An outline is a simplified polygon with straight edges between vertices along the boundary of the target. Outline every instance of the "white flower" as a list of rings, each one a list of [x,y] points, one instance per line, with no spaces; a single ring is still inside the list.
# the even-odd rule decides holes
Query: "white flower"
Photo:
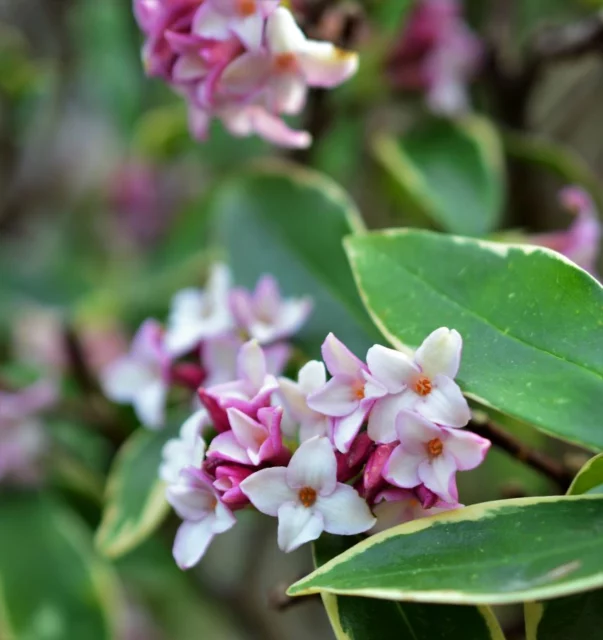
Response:
[[[199,469],[204,458],[206,447],[202,434],[204,429],[210,425],[209,415],[205,409],[199,409],[182,424],[178,438],[171,439],[164,445],[162,453],[162,462],[159,469],[159,477],[168,484],[178,483],[180,473],[185,467],[192,466]]]
[[[165,340],[167,351],[174,356],[180,356],[198,347],[203,340],[223,336],[233,328],[233,319],[230,311],[229,296],[231,278],[228,266],[218,263],[213,266],[205,290],[187,289],[181,291],[174,297],[170,314],[168,321]]]
[[[374,525],[375,521],[366,503],[351,486],[336,481],[337,463],[331,444],[327,438],[316,437],[304,442],[295,453],[287,467],[277,467],[261,470],[246,478],[241,484],[241,489],[259,511],[278,518],[278,544],[283,551],[289,552],[310,541],[317,539],[323,531],[340,535],[351,535],[366,531]]]
[[[152,429],[158,429],[164,425],[166,400],[169,387],[169,378],[170,360],[164,349],[162,327],[155,320],[147,320],[140,328],[133,340],[130,352],[110,364],[101,374],[101,384],[106,395],[113,401],[124,404],[132,404],[138,417],[145,426]]]
[[[467,403],[454,379],[459,369],[462,346],[462,339],[459,332],[442,327],[430,334],[416,352],[413,359],[398,351],[375,344],[367,353],[367,363],[371,374],[387,389],[388,395],[377,400],[372,408],[368,423],[368,432],[373,441],[387,443],[396,440],[395,423],[396,416],[403,409],[414,411],[426,419],[448,427],[464,427],[472,416]]]
[[[329,417],[310,408],[307,403],[307,397],[312,393],[323,387],[326,383],[326,372],[324,364],[318,361],[310,361],[300,369],[297,383],[292,380],[283,377],[279,378],[279,392],[289,419],[299,426],[299,441],[303,442],[315,436],[325,436],[329,434],[330,421]]]

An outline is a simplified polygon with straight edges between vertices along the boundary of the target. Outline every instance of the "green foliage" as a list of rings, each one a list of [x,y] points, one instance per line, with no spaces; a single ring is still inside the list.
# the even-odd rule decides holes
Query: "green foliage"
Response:
[[[603,448],[603,437],[599,417],[600,400],[603,395],[603,326],[600,320],[603,301],[603,289],[593,278],[553,252],[531,247],[498,244],[411,230],[397,230],[351,238],[347,243],[348,254],[365,304],[385,336],[395,345],[418,346],[428,333],[442,325],[457,329],[464,338],[463,360],[458,379],[467,395],[502,412],[533,424],[547,433],[595,448]]]
[[[137,546],[153,533],[167,514],[168,506],[164,496],[165,487],[158,477],[158,470],[161,459],[161,452],[165,443],[177,434],[177,427],[171,427],[157,432],[149,431],[141,428],[134,433],[123,446],[114,461],[107,482],[105,502],[102,521],[97,532],[95,541],[99,550],[108,557],[119,557]]]
[[[318,356],[320,345],[330,331],[335,331],[339,338],[359,353],[365,351],[378,336],[359,299],[342,245],[343,237],[363,227],[356,206],[335,183],[320,175],[292,165],[274,164],[246,172],[224,182],[216,190],[209,206],[216,238],[227,251],[236,282],[252,288],[262,274],[271,273],[277,276],[285,295],[309,295],[313,297],[315,311],[299,336],[309,355]]]
[[[603,586],[603,495],[569,497],[525,498],[480,504],[401,525],[371,537],[324,565],[289,588],[290,595],[305,595],[318,592],[371,597],[391,600],[456,604],[492,604],[515,603],[538,598],[551,598]]]
[[[119,585],[109,566],[94,554],[90,533],[82,522],[61,503],[53,498],[40,494],[13,493],[2,495],[2,517],[0,521],[0,637],[13,640],[64,640],[68,638],[80,638],[88,640],[111,640],[116,637],[116,625],[119,620]]]
[[[496,618],[489,607],[480,607],[391,602],[371,598],[349,597],[340,597],[326,592],[321,594],[323,602],[337,640],[380,640],[385,637],[391,637],[400,640],[458,640],[470,638],[474,640],[505,640]],[[314,545],[315,568],[319,568],[348,549],[361,538],[345,538],[324,533]]]
[[[409,204],[447,231],[464,235],[481,236],[497,227],[502,211],[504,196],[504,162],[501,143],[495,128],[485,119],[473,116],[460,121],[433,120],[397,139],[383,135],[375,139],[374,148],[377,159],[393,177]]]

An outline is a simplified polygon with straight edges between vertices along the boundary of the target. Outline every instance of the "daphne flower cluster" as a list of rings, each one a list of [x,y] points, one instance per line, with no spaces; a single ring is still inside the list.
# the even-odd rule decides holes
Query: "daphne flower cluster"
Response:
[[[295,22],[293,15],[276,0],[134,0],[135,16],[146,37],[143,54],[148,75],[160,77],[188,101],[191,131],[196,138],[205,140],[212,118],[218,118],[233,136],[247,136],[256,134],[275,144],[287,147],[303,148],[311,144],[310,133],[290,129],[281,116],[299,114],[304,108],[308,87],[334,88],[352,76],[359,65],[356,54],[337,49],[331,43],[308,40]]]
[[[235,511],[251,506],[263,513],[278,519],[278,545],[285,553],[319,537],[323,531],[346,536],[374,530],[459,506],[455,472],[476,468],[484,458],[490,442],[462,429],[470,419],[469,407],[454,379],[460,364],[462,341],[458,332],[444,328],[434,331],[412,356],[376,344],[367,352],[366,363],[357,358],[331,333],[322,346],[323,362],[310,361],[300,369],[297,381],[270,374],[266,354],[259,341],[262,331],[239,348],[236,375],[228,382],[200,387],[197,394],[203,406],[183,425],[180,437],[167,443],[159,474],[167,484],[167,499],[183,521],[174,543],[174,555],[179,567],[188,568],[199,562],[214,536],[236,525]]]
[[[399,42],[388,59],[388,73],[393,84],[407,91],[419,91],[425,94],[428,107],[437,114],[452,116],[466,111],[469,106],[468,85],[479,69],[483,56],[483,47],[477,36],[471,32],[461,15],[461,6],[459,0],[420,0],[411,14]]]
[[[262,276],[253,292],[232,286],[230,272],[224,264],[216,264],[212,269],[205,289],[186,289],[175,294],[166,326],[153,319],[146,320],[136,334],[129,352],[115,360],[102,371],[101,381],[105,394],[115,402],[132,405],[142,424],[150,429],[160,429],[165,425],[166,409],[171,390],[175,387],[183,387],[191,393],[197,390],[201,384],[208,387],[231,381],[238,377],[242,385],[246,371],[237,368],[237,356],[245,340],[253,338],[263,347],[267,370],[274,376],[282,371],[290,357],[291,348],[287,340],[303,326],[312,309],[310,298],[282,299],[276,280],[271,276]]]

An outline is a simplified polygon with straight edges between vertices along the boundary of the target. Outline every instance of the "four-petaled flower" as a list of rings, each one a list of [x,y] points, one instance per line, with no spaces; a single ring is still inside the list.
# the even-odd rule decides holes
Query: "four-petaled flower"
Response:
[[[309,297],[295,299],[282,299],[277,282],[271,275],[265,275],[258,282],[253,294],[245,289],[236,289],[232,291],[230,300],[233,313],[239,326],[252,338],[264,345],[289,337],[297,332],[306,320],[312,309],[312,303]]]
[[[184,521],[179,527],[175,540],[173,550],[174,557],[179,567],[183,569],[188,569],[199,562],[215,535],[222,533],[233,527],[236,521],[230,509],[222,503],[211,481],[202,470],[188,467],[181,471],[178,482],[169,486],[166,493],[169,502],[178,514]]]
[[[477,467],[483,460],[490,445],[489,441],[471,432],[458,429],[441,427],[416,414],[403,410],[398,415],[396,421],[396,432],[400,443],[392,453],[383,472],[385,479],[398,487],[411,489],[421,484],[448,503],[456,503],[458,499],[455,475],[457,470],[465,471]]]
[[[404,409],[415,411],[426,419],[448,427],[461,427],[467,424],[471,416],[469,407],[454,379],[459,369],[462,346],[462,339],[459,332],[442,327],[431,333],[425,340],[412,358],[401,352],[378,345],[368,350],[367,361],[371,373],[387,390],[387,395],[377,400],[371,411],[368,422],[368,433],[375,442],[387,443],[396,440],[395,419],[399,412]]]
[[[310,541],[318,538],[323,531],[341,535],[353,535],[370,529],[376,521],[366,503],[351,486],[336,481],[337,465],[331,442],[325,437],[316,437],[304,442],[294,454],[288,467],[273,467],[256,472],[241,483],[241,489],[259,511],[278,518],[278,544],[283,551],[289,552]]]
[[[377,399],[386,395],[388,389],[369,373],[369,368],[353,354],[331,333],[327,337],[322,346],[323,358],[332,377],[323,387],[308,396],[308,407],[332,418],[334,444],[338,450],[346,453]]]
[[[167,351],[173,356],[180,356],[199,347],[200,343],[204,340],[225,336],[233,327],[233,320],[229,304],[229,294],[231,277],[228,267],[222,264],[217,264],[212,268],[205,290],[189,289],[182,290],[174,297],[165,335],[165,343]]]

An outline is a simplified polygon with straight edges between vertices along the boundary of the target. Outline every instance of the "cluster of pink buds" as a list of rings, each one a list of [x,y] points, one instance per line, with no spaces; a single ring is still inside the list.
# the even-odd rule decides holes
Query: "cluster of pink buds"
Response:
[[[425,93],[428,107],[435,113],[449,116],[458,115],[469,108],[468,85],[479,69],[483,57],[482,46],[477,36],[472,33],[462,17],[460,3],[456,0],[420,0],[411,14],[400,40],[388,60],[388,74],[393,85],[405,90]]]
[[[309,87],[331,88],[341,84],[357,71],[358,61],[356,54],[338,49],[330,43],[308,40],[287,8],[280,6],[280,0],[134,0],[135,16],[146,38],[143,54],[147,74],[162,78],[188,101],[191,132],[197,139],[205,139],[211,119],[218,118],[233,136],[247,136],[256,134],[275,144],[287,147],[303,148],[312,144],[308,132],[290,129],[281,116],[299,114],[304,108]]]
[[[532,243],[550,248],[562,254],[590,273],[596,275],[596,265],[600,251],[601,240],[603,235],[602,224],[596,207],[590,195],[583,189],[577,186],[568,186],[560,191],[559,199],[562,206],[576,218],[566,230],[534,235],[529,238]]]
[[[203,406],[184,423],[179,437],[167,443],[159,475],[167,484],[167,499],[183,521],[175,539],[174,556],[180,568],[189,568],[200,560],[214,537],[235,525],[235,511],[251,506],[278,519],[278,545],[287,553],[327,532],[343,536],[371,532],[423,516],[459,507],[455,472],[475,468],[482,462],[491,443],[464,429],[471,417],[469,407],[454,379],[460,364],[462,340],[457,331],[441,328],[433,332],[412,356],[376,344],[368,352],[365,364],[330,333],[322,346],[323,362],[310,361],[300,369],[297,381],[270,374],[266,353],[259,344],[264,328],[239,348],[236,375],[229,381],[200,387],[197,394]]]
[[[267,369],[271,375],[280,375],[290,358],[291,347],[288,341],[304,324],[312,309],[310,298],[282,299],[276,280],[271,276],[262,276],[253,292],[232,286],[230,272],[224,264],[215,264],[211,271],[205,289],[185,289],[175,295],[166,326],[153,319],[145,321],[135,336],[129,352],[115,360],[102,371],[101,380],[105,394],[115,402],[131,404],[143,425],[152,429],[161,429],[165,424],[166,407],[171,389],[175,386],[187,388],[192,394],[202,384],[210,388],[236,379],[243,380],[246,372],[241,371],[241,348],[246,340],[253,339],[263,346]]]
[[[48,440],[42,423],[39,418],[39,414],[53,406],[57,399],[57,388],[53,382],[41,381],[22,390],[15,392],[0,391],[0,480],[11,484],[26,485],[36,484],[41,480],[43,473],[41,460],[48,447]]]

